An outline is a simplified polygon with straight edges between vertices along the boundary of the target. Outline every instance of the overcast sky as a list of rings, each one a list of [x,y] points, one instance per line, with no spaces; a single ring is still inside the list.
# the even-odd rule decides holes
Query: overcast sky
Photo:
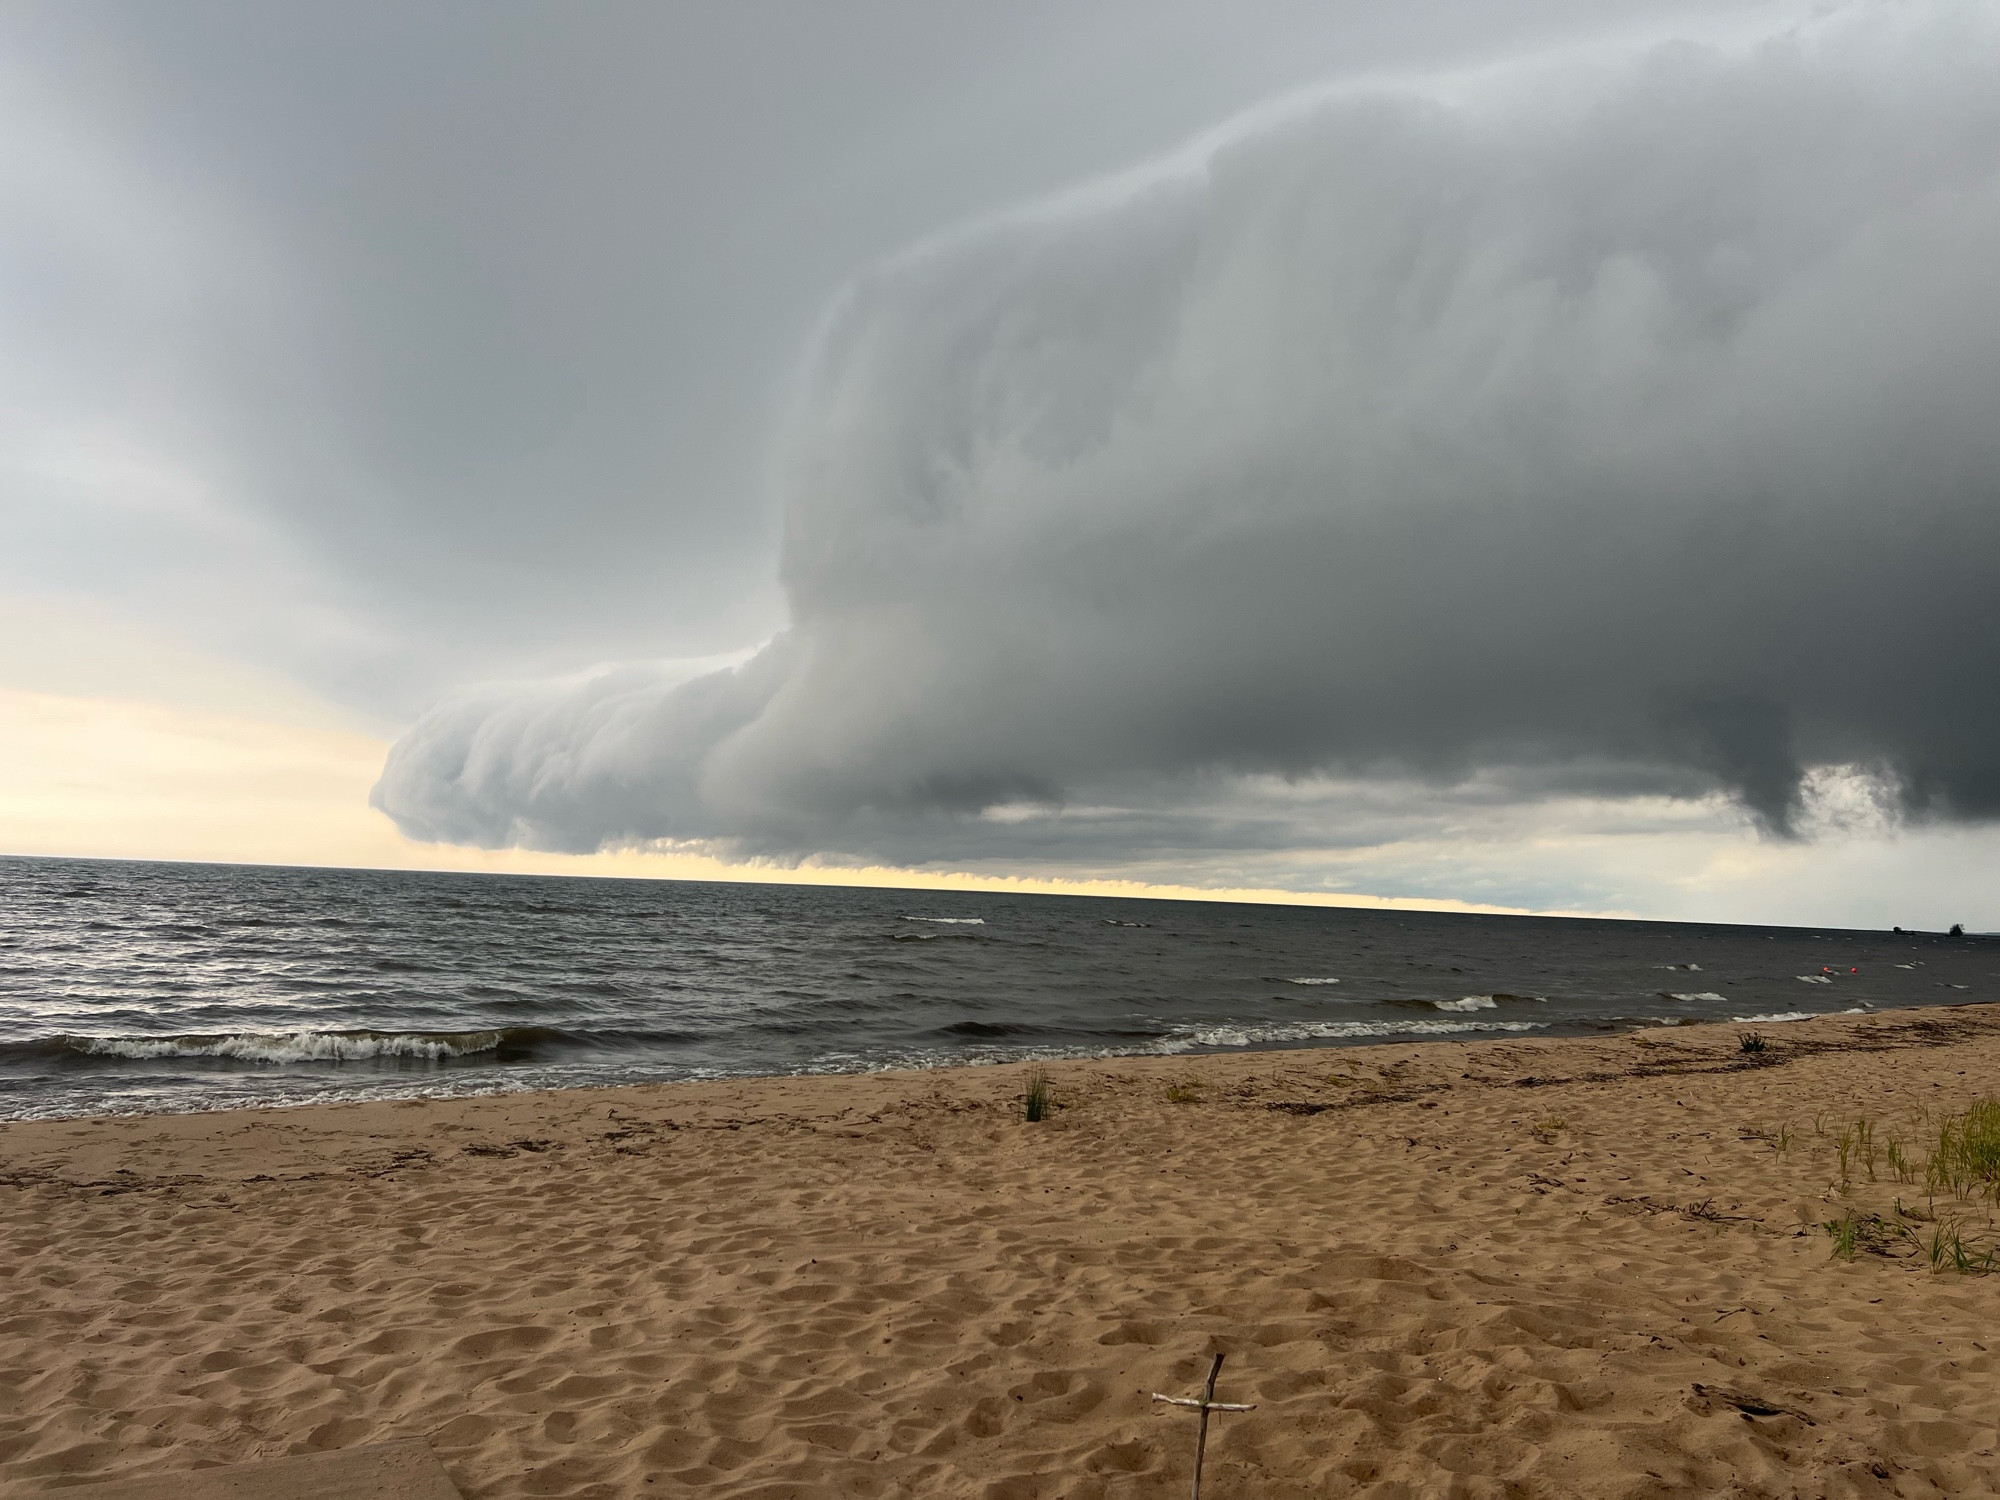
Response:
[[[720,861],[1453,900],[1526,908],[1999,927],[2000,699],[2000,285],[2000,25],[1978,4],[889,4],[14,4],[0,4],[0,683],[13,726],[0,750],[0,846],[22,851],[478,862],[481,848]],[[249,745],[284,792],[231,803]],[[256,839],[188,842],[195,812]]]

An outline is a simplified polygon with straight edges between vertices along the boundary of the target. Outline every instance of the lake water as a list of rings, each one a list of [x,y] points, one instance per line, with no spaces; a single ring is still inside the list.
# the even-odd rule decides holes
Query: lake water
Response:
[[[2000,999],[2000,940],[1931,935],[847,888],[0,858],[0,1118],[194,1108],[1117,1054],[1148,1054],[1596,1032],[1669,1021],[1748,1020],[1767,1025],[1818,1013]]]

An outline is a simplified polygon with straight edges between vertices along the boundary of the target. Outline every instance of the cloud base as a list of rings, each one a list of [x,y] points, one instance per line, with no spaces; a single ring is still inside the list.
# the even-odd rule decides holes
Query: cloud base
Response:
[[[1824,822],[1828,777],[1906,818],[1986,819],[2000,812],[2000,630],[2000,433],[1990,396],[2000,385],[2000,104],[1983,63],[2000,39],[1990,18],[1948,7],[1846,15],[1729,51],[1669,43],[1623,58],[1557,58],[1437,89],[1342,88],[1218,133],[1168,163],[926,244],[857,278],[826,323],[785,448],[787,630],[739,665],[628,664],[565,680],[472,689],[438,704],[394,745],[373,801],[416,839],[574,851],[657,840],[746,857],[1081,865],[1226,859],[1228,852],[1375,846],[1491,809],[1574,802],[1722,808],[1781,836]]]

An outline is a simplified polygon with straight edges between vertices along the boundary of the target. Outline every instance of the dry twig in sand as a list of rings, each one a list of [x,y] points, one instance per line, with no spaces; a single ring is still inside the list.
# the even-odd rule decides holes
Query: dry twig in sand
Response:
[[[1215,1357],[1201,1398],[1176,1398],[1153,1392],[1152,1401],[1196,1409],[1200,1412],[1196,1454],[1190,1500],[1199,1500],[1201,1478],[1210,1411],[1248,1412],[1255,1409],[1255,1404],[1216,1403],[1213,1398],[1217,1380],[1225,1355],[1218,1352]]]

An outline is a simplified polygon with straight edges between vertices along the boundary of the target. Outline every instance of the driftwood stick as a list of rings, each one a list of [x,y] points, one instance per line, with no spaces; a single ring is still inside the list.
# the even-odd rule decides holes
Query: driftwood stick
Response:
[[[1202,1458],[1208,1457],[1208,1403],[1216,1398],[1216,1376],[1222,1373],[1222,1356],[1218,1355],[1216,1361],[1208,1367],[1208,1384],[1202,1388],[1202,1428],[1194,1436],[1194,1500],[1202,1500]]]
[[[1200,1417],[1191,1493],[1191,1500],[1199,1500],[1201,1480],[1209,1418],[1211,1411],[1248,1411],[1256,1409],[1254,1404],[1220,1403],[1213,1400],[1216,1383],[1225,1355],[1216,1353],[1202,1397],[1198,1399],[1170,1397],[1156,1392],[1152,1394],[1152,1401],[1199,1410]]]

